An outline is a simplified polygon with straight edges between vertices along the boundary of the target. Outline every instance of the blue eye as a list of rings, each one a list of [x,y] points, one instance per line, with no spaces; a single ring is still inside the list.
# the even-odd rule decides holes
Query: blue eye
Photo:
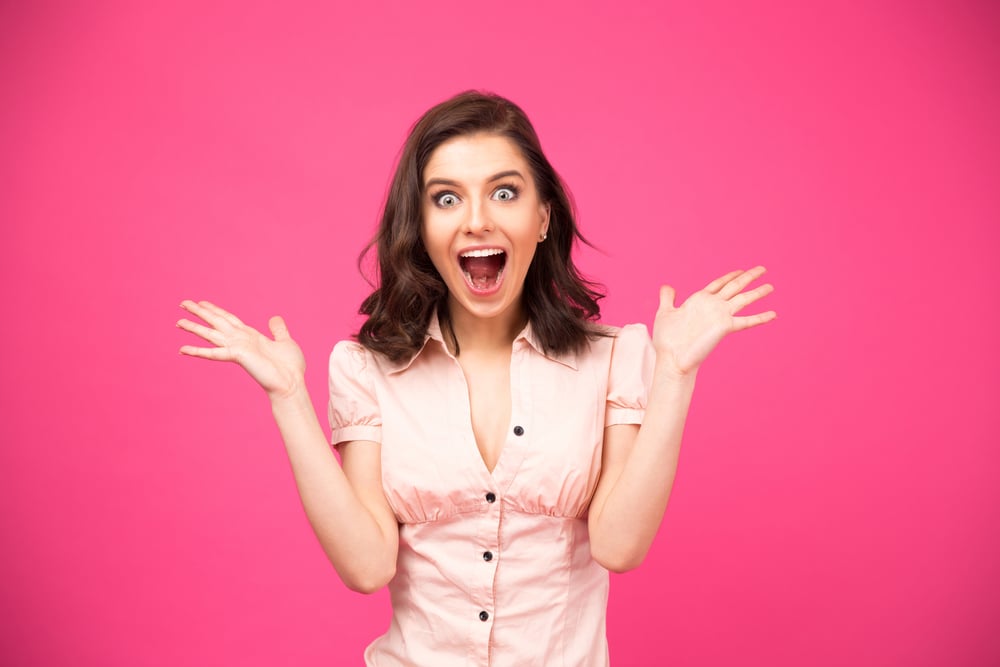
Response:
[[[512,186],[503,186],[494,191],[494,198],[500,201],[511,201],[517,198],[517,189]]]
[[[458,202],[457,196],[450,192],[446,192],[435,196],[435,204],[440,207],[445,208],[449,208],[455,206]]]

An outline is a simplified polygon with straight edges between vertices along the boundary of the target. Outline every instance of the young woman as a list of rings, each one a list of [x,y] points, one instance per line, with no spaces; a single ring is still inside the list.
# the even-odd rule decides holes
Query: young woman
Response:
[[[580,238],[566,193],[522,110],[499,96],[468,91],[432,108],[413,127],[398,165],[375,241],[379,264],[378,286],[361,307],[368,317],[355,342],[338,342],[330,358],[330,425],[341,463],[333,456],[304,385],[304,358],[280,316],[268,321],[273,341],[211,303],[186,301],[180,305],[206,324],[181,319],[178,326],[206,340],[212,347],[182,346],[184,355],[238,363],[267,391],[309,520],[339,576],[353,591],[372,592],[388,584],[394,609],[391,627],[364,652],[368,665],[608,665],[605,619],[609,571],[621,572],[640,565],[657,531],[672,487],[684,424],[700,364],[726,334],[773,320],[774,311],[738,318],[735,313],[772,291],[770,284],[743,291],[764,272],[763,266],[722,275],[675,308],[673,288],[662,286],[651,340],[643,324],[618,329],[597,324],[599,291],[580,277],[571,258],[572,245]]]

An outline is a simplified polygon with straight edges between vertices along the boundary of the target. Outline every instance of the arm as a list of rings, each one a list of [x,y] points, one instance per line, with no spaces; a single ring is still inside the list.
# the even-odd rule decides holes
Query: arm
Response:
[[[352,590],[371,594],[386,585],[395,574],[398,539],[398,525],[382,490],[380,460],[380,444],[372,442],[350,442],[341,445],[342,468],[337,462],[320,425],[310,398],[304,388],[288,398],[272,401],[272,411],[282,436],[302,503],[312,527],[324,551],[344,583]]]
[[[746,293],[741,290],[765,272],[762,266],[747,271],[735,271],[714,281],[691,297],[679,308],[673,307],[674,293],[671,287],[661,287],[660,304],[654,325],[653,339],[656,361],[642,425],[615,425],[606,427],[601,476],[591,503],[588,521],[592,555],[601,565],[612,571],[621,572],[637,567],[644,559],[660,525],[668,501],[676,471],[684,426],[694,389],[697,370],[712,349],[729,333],[769,322],[777,316],[773,311],[746,317],[735,317],[736,312],[772,291],[772,285],[764,285]]]
[[[615,572],[623,572],[640,566],[659,528],[671,491],[677,466],[683,429],[694,388],[694,375],[676,379],[666,376],[657,367],[648,400],[648,405],[642,425],[622,424],[606,427],[605,432],[601,477],[590,507],[589,522],[592,556],[604,567]]]
[[[271,318],[269,325],[275,340],[270,339],[243,323],[233,315],[210,303],[185,301],[181,306],[205,321],[209,327],[182,318],[178,323],[179,327],[201,337],[216,347],[206,348],[186,345],[179,350],[182,354],[206,359],[239,363],[262,387],[270,399],[272,412],[284,442],[304,509],[322,547],[347,587],[360,592],[372,592],[384,586],[394,575],[398,541],[398,527],[381,487],[380,448],[377,443],[352,443],[342,446],[343,467],[338,464],[320,425],[304,382],[305,361],[299,347],[290,337],[281,317]]]

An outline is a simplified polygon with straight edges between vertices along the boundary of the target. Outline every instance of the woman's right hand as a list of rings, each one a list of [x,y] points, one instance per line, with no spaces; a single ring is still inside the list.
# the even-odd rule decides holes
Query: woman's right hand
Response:
[[[206,322],[208,326],[186,319],[178,320],[177,326],[204,339],[216,347],[201,347],[186,345],[180,348],[181,354],[213,360],[235,362],[244,368],[272,399],[288,397],[304,385],[305,359],[300,347],[291,339],[286,325],[280,316],[270,317],[269,326],[274,341],[246,324],[234,315],[206,301],[196,302],[185,300],[179,306]]]

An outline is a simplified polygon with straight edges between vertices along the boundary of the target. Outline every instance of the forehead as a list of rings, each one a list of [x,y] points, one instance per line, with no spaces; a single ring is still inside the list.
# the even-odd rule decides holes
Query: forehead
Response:
[[[518,146],[511,140],[503,136],[483,133],[455,137],[439,145],[432,153],[424,169],[423,180],[426,184],[431,178],[440,178],[456,181],[474,182],[488,179],[493,175],[504,171],[517,170],[528,180],[531,171]]]

